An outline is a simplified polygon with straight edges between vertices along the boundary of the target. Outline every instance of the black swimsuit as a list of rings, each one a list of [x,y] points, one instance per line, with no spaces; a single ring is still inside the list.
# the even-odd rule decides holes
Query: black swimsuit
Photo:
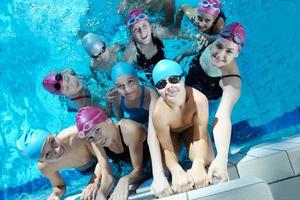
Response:
[[[145,55],[141,52],[136,43],[135,44],[137,52],[136,60],[137,60],[138,69],[143,71],[145,72],[148,79],[151,79],[152,77],[152,71],[154,67],[160,60],[165,59],[165,54],[164,49],[163,51],[164,46],[161,40],[157,37],[153,36],[153,34],[151,35],[154,46],[155,45],[157,49],[157,53],[149,59],[147,59]]]
[[[219,99],[222,95],[223,91],[219,84],[220,80],[227,77],[236,77],[241,78],[240,76],[235,74],[222,76],[218,77],[212,77],[207,74],[206,73],[203,69],[199,62],[200,57],[202,54],[205,48],[202,48],[199,52],[197,56],[195,56],[191,62],[191,64],[185,83],[186,85],[194,88],[202,92],[210,100],[215,100]]]
[[[119,135],[120,133],[121,140],[123,147],[123,152],[118,154],[111,151],[108,147],[104,147],[104,148],[106,152],[108,157],[115,161],[121,160],[127,163],[131,163],[130,152],[128,147],[125,143],[122,135],[120,125],[119,127]],[[143,144],[143,161],[144,167],[150,158],[150,155],[148,145],[146,139]]]

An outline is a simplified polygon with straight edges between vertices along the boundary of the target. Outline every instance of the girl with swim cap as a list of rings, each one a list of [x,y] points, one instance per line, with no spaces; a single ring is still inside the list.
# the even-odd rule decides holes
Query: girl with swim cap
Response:
[[[246,36],[243,26],[239,23],[233,23],[224,27],[219,34],[217,40],[207,47],[200,50],[197,56],[193,59],[187,76],[186,77],[186,85],[193,87],[205,94],[209,100],[214,100],[221,99],[220,103],[217,110],[214,121],[213,133],[217,151],[217,156],[209,168],[208,174],[211,180],[213,174],[225,181],[227,180],[227,164],[231,133],[231,119],[230,119],[233,108],[240,96],[241,84],[241,79],[238,65],[236,60],[245,42]]]
[[[129,30],[132,37],[132,41],[128,44],[126,49],[123,55],[123,60],[129,63],[135,63],[138,69],[144,71],[149,81],[151,78],[152,70],[155,64],[161,60],[165,58],[164,46],[161,40],[168,38],[175,38],[177,35],[172,31],[165,27],[163,27],[157,24],[151,24],[147,15],[145,15],[140,9],[136,8],[129,12],[127,19],[127,26]]]
[[[92,100],[91,95],[88,89],[84,87],[81,81],[75,73],[71,68],[67,68],[61,72],[53,72],[49,74],[43,79],[42,83],[45,89],[49,92],[56,95],[63,96],[67,97],[69,101],[67,102],[68,106],[69,111],[76,111],[82,107],[90,105],[96,106],[100,106],[97,103]]]
[[[99,84],[100,82],[105,85],[105,83],[98,78],[97,74],[97,70],[101,70],[101,73],[106,74],[108,78],[109,76],[111,67],[119,60],[118,57],[118,53],[125,50],[125,46],[119,43],[118,43],[108,46],[104,42],[99,35],[92,33],[87,33],[82,39],[82,43],[85,49],[88,53],[91,58],[90,69],[94,78]]]
[[[226,19],[224,14],[221,9],[221,4],[219,0],[201,0],[198,4],[197,8],[194,8],[189,5],[185,4],[181,6],[180,7],[177,14],[176,15],[176,23],[175,23],[178,28],[180,29],[183,16],[184,15],[186,15],[191,22],[198,28],[198,30],[208,35],[211,35],[219,33],[222,28],[224,27],[225,19]]]
[[[133,66],[125,62],[119,62],[114,65],[112,69],[111,76],[113,82],[119,95],[115,98],[111,98],[109,93],[107,99],[112,101],[109,103],[113,104],[115,114],[119,119],[124,118],[130,119],[138,123],[145,133],[147,132],[147,142],[148,142],[151,155],[153,174],[153,182],[151,186],[151,189],[154,195],[160,197],[171,195],[172,191],[166,177],[164,173],[160,148],[156,133],[153,127],[152,118],[152,111],[157,99],[156,93],[149,87],[140,85],[137,73]]]
[[[214,40],[213,36],[219,33],[224,26],[226,18],[224,14],[221,9],[221,5],[220,0],[201,0],[198,4],[197,8],[193,8],[191,5],[184,4],[180,7],[176,15],[176,20],[175,25],[180,31],[183,16],[186,15],[193,24],[202,34],[199,34],[198,36],[200,40],[198,46],[206,46]],[[192,50],[189,50],[179,57],[175,59],[179,63],[184,57],[194,55],[199,48],[193,46]],[[194,49],[197,48],[197,50]]]
[[[80,109],[76,116],[76,124],[78,131],[78,135],[80,138],[84,138],[90,141],[97,156],[98,160],[102,160],[99,163],[100,167],[109,165],[108,164],[107,156],[114,160],[120,160],[132,164],[133,170],[127,175],[120,178],[110,198],[111,199],[128,199],[129,185],[134,184],[139,184],[144,178],[143,168],[148,161],[150,156],[146,139],[146,135],[143,129],[134,121],[127,119],[123,119],[118,122],[113,122],[102,109],[88,106]],[[109,185],[113,182],[106,181],[102,181],[101,184],[105,188],[109,188]],[[97,192],[99,197],[106,198],[108,194],[101,191]]]
[[[156,13],[163,13],[165,17],[161,20],[160,24],[161,24],[165,26],[172,25],[174,20],[175,4],[174,0],[126,0],[122,0],[120,3],[118,10],[118,13],[123,14],[135,8],[139,8],[143,10],[147,11],[147,14],[153,15]]]
[[[48,198],[48,200],[56,200],[62,198],[66,191],[66,185],[58,170],[69,168],[75,168],[83,175],[92,175],[89,184],[84,189],[82,193],[82,199],[93,199],[93,192],[96,193],[99,187],[100,177],[104,178],[107,180],[114,178],[105,176],[104,168],[95,167],[98,162],[96,158],[90,142],[81,139],[77,136],[78,132],[76,126],[63,129],[58,135],[54,135],[42,130],[31,129],[22,134],[20,138],[17,140],[16,145],[19,151],[28,158],[38,162],[38,168],[43,175],[49,180],[52,186],[52,192]],[[101,186],[100,190],[106,189]]]

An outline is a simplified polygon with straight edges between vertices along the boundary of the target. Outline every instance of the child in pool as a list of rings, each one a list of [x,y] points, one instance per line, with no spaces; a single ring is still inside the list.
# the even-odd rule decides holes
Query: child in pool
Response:
[[[152,76],[152,72],[154,65],[160,61],[165,58],[164,46],[162,42],[163,39],[180,37],[181,36],[168,28],[164,27],[157,24],[150,23],[148,16],[143,13],[140,9],[136,8],[129,12],[127,19],[127,27],[130,32],[132,38],[123,54],[123,60],[129,63],[134,63],[137,68],[145,73],[148,81],[151,83]],[[189,38],[193,40],[193,37]]]
[[[99,187],[100,179],[103,181],[107,181],[112,179],[112,177],[107,176],[105,171],[110,168],[100,168],[94,152],[90,142],[78,138],[77,133],[78,133],[77,129],[74,125],[73,127],[67,128],[63,130],[57,135],[53,135],[45,131],[39,130],[30,130],[23,134],[21,136],[17,141],[17,148],[27,157],[38,162],[38,167],[42,174],[49,179],[53,190],[51,194],[48,198],[48,200],[57,200],[62,199],[66,191],[66,185],[63,179],[59,173],[59,170],[69,168],[75,168],[84,175],[92,175],[92,176],[88,184],[83,191],[81,199],[87,200],[90,199],[94,199]],[[103,184],[99,189],[104,193],[110,190],[111,185],[108,185],[106,189]]]
[[[172,184],[174,191],[179,193],[188,191],[193,188],[199,188],[207,186],[209,184],[205,167],[210,164],[214,157],[207,128],[208,122],[208,105],[207,98],[200,92],[190,87],[185,86],[183,75],[183,71],[177,62],[169,60],[162,60],[154,67],[153,74],[153,78],[155,86],[160,96],[158,99],[153,111],[153,124],[164,153],[166,164],[172,175]],[[192,162],[192,168],[186,171],[178,164],[178,155],[180,147],[184,142],[190,158]]]
[[[175,26],[179,29],[181,28],[181,24],[183,16],[186,15],[192,23],[199,31],[203,33],[201,39],[204,40],[200,43],[206,45],[214,40],[214,35],[218,34],[224,26],[225,22],[225,16],[221,9],[221,4],[219,0],[201,0],[198,4],[198,8],[194,8],[189,5],[185,4],[180,7],[176,15],[176,19]],[[197,53],[198,49],[194,50],[194,48],[186,52],[180,57],[176,58],[176,61],[179,62],[183,59],[183,57],[192,55]]]
[[[49,74],[43,79],[42,83],[45,89],[49,92],[53,94],[68,97],[69,101],[68,106],[70,110],[76,110],[76,111],[83,107],[88,106],[100,106],[100,105],[93,101],[91,97],[91,95],[88,89],[84,87],[81,81],[72,69],[68,68],[68,69],[64,70],[61,72],[53,72]]]
[[[118,13],[123,13],[127,14],[127,12],[135,8],[139,8],[146,11],[148,14],[153,15],[154,13],[158,13],[162,12],[164,14],[164,18],[160,23],[165,26],[167,26],[173,24],[174,18],[175,7],[175,3],[174,0],[126,0],[122,0],[120,3],[118,10]]]
[[[118,53],[125,50],[125,46],[119,43],[114,44],[110,46],[106,46],[105,42],[103,41],[99,35],[92,33],[87,33],[82,39],[82,43],[85,49],[88,53],[91,58],[90,69],[92,73],[93,78],[99,83],[104,83],[98,78],[97,73],[98,70],[102,73],[106,74],[107,79],[109,76],[111,67],[118,61]]]
[[[76,123],[80,138],[85,138],[90,141],[97,156],[98,160],[102,160],[99,165],[104,167],[108,165],[107,157],[108,157],[114,160],[120,160],[132,164],[133,170],[127,175],[120,178],[113,192],[110,197],[110,199],[128,199],[129,185],[141,183],[144,179],[144,175],[143,168],[150,158],[148,146],[146,140],[146,135],[144,129],[135,122],[128,119],[123,119],[118,122],[113,122],[102,109],[94,107],[84,107],[78,111],[76,118]],[[98,193],[97,198],[105,199],[108,193],[104,193],[100,190]],[[102,182],[104,188],[109,188],[112,182]],[[106,176],[110,177],[111,173]]]
[[[241,79],[238,65],[236,60],[245,42],[246,36],[243,26],[239,23],[232,23],[232,24],[225,26],[218,36],[216,41],[215,41],[209,46],[200,50],[192,61],[188,74],[186,77],[186,85],[193,87],[205,94],[209,100],[215,100],[220,99],[214,121],[213,133],[217,151],[218,152],[216,157],[210,166],[208,172],[210,181],[213,175],[224,181],[228,180],[227,169],[228,152],[229,148],[231,135],[231,114],[234,106],[240,97],[241,87]]]
[[[153,181],[151,187],[152,192],[155,196],[160,197],[167,196],[173,193],[164,173],[163,167],[160,147],[152,121],[152,112],[156,102],[157,98],[157,94],[150,88],[146,86],[140,85],[137,73],[133,66],[127,63],[123,62],[118,62],[112,69],[111,76],[114,84],[119,95],[114,97],[108,94],[108,99],[110,99],[114,109],[116,116],[120,119],[123,117],[134,121],[138,123],[147,133],[147,140],[149,147],[151,156],[153,173]]]

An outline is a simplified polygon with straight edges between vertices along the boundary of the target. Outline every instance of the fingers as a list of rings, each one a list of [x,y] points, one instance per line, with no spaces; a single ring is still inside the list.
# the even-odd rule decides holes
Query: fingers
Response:
[[[213,175],[214,169],[211,167],[213,166],[209,167],[208,174],[208,179],[209,183],[212,183],[213,181]]]

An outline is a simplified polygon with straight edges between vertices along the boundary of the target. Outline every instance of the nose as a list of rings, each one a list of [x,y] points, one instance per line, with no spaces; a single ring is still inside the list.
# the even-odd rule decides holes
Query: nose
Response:
[[[216,58],[221,59],[224,57],[225,53],[225,51],[221,50],[216,53]]]

